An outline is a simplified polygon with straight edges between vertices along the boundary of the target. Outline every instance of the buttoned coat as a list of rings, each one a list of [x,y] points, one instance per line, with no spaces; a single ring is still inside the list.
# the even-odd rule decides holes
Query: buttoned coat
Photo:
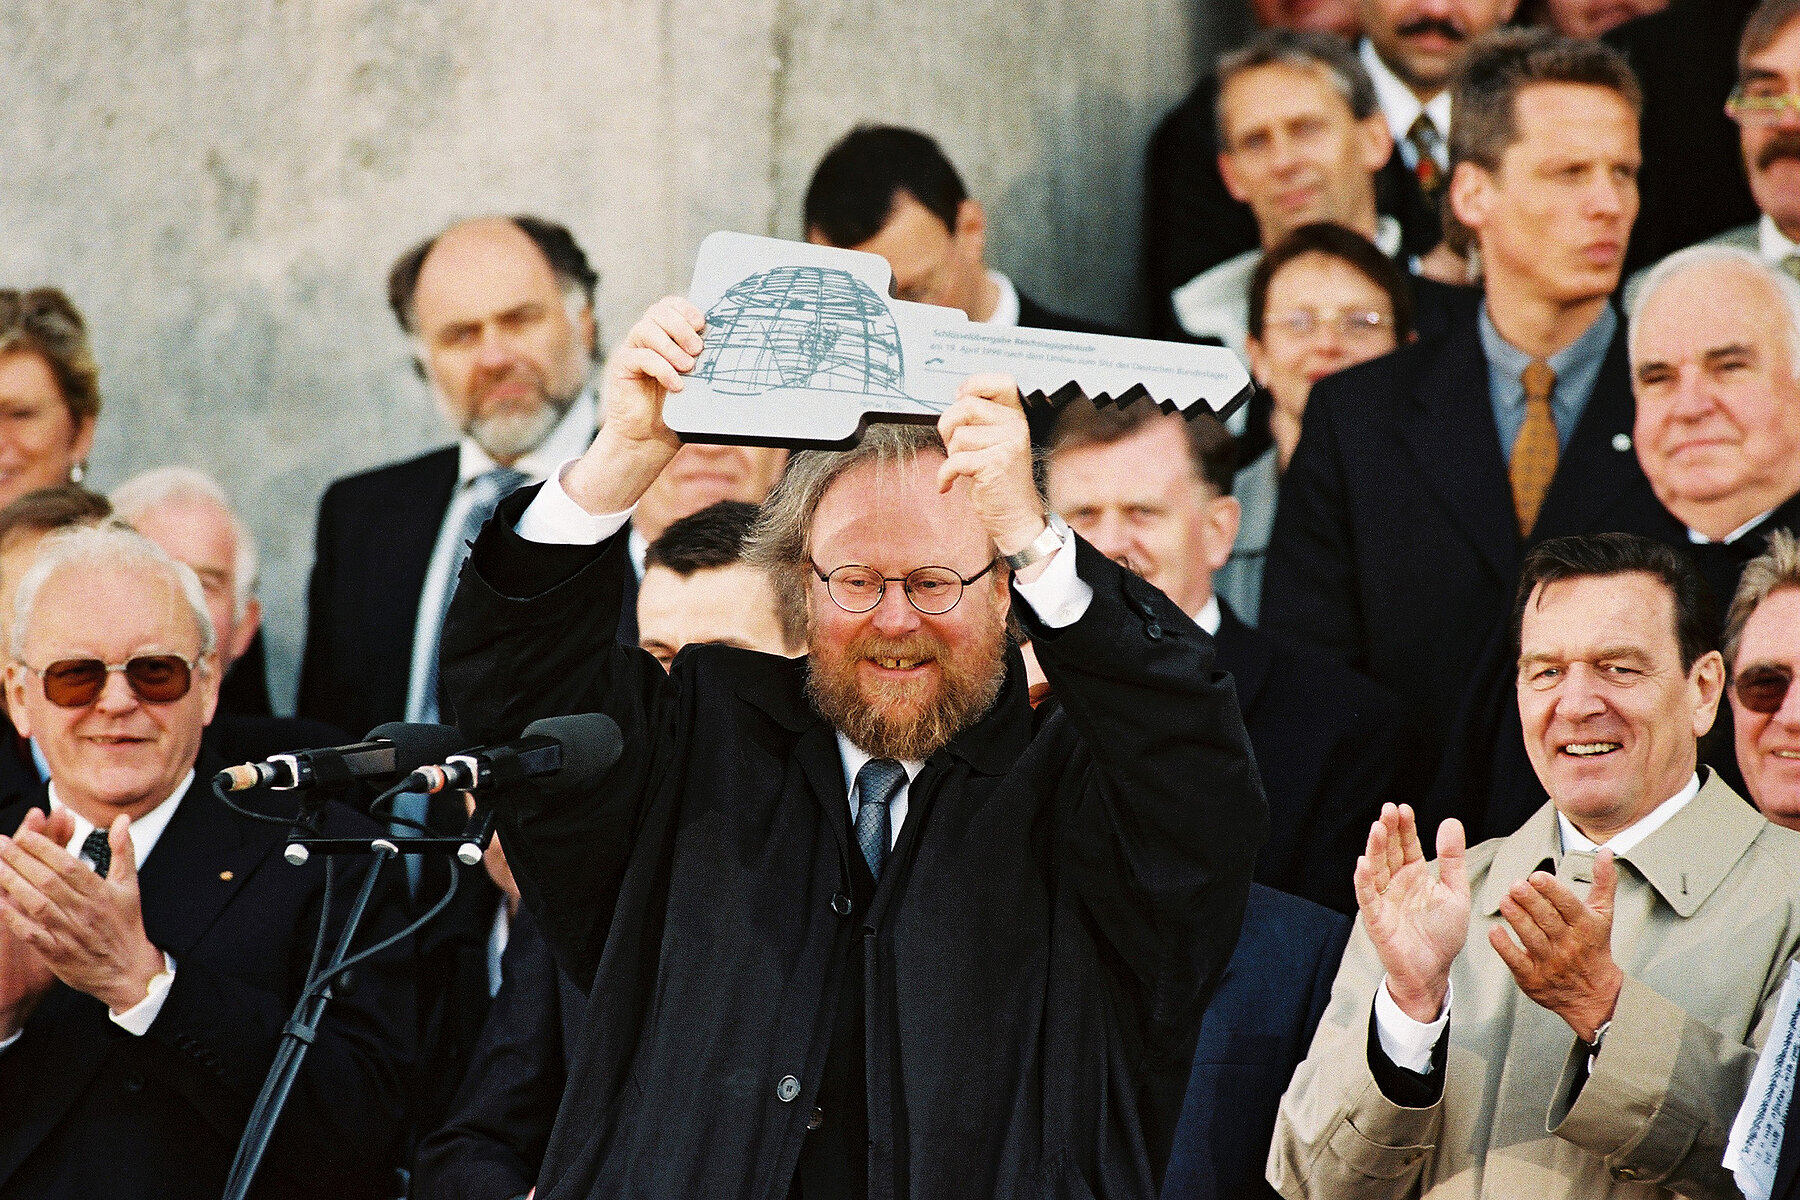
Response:
[[[1074,625],[1045,629],[1015,600],[1059,701],[1035,719],[1016,652],[995,707],[929,759],[910,786],[908,815],[867,907],[856,911],[846,783],[833,729],[806,703],[806,662],[711,645],[684,649],[668,676],[647,654],[611,646],[624,560],[621,538],[593,547],[532,546],[511,530],[529,492],[518,493],[481,534],[454,605],[445,642],[446,677],[467,731],[490,741],[550,713],[604,710],[621,724],[626,753],[596,793],[571,798],[520,792],[499,801],[502,837],[526,901],[572,979],[591,982],[588,1010],[538,1188],[541,1197],[786,1197],[809,1139],[828,1138],[856,1115],[818,1097],[835,1066],[857,1069],[868,1132],[838,1193],[876,1197],[1154,1197],[1166,1163],[1206,1001],[1232,950],[1266,813],[1229,677],[1214,672],[1211,640],[1161,594],[1076,540],[1072,552],[1094,599]],[[863,1039],[834,1046],[840,987],[860,965]]]
[[[1361,921],[1357,922],[1324,1019],[1281,1104],[1268,1178],[1291,1200],[1417,1197],[1555,1200],[1671,1196],[1735,1198],[1739,1192],[1721,1163],[1725,1142],[1774,1012],[1776,995],[1800,940],[1800,834],[1770,824],[1714,775],[1697,797],[1621,857],[1611,949],[1627,978],[1591,1076],[1579,1081],[1586,1051],[1565,1021],[1526,998],[1485,936],[1508,887],[1548,862],[1566,882],[1591,883],[1591,856],[1561,854],[1555,810],[1547,803],[1515,834],[1470,850],[1471,926],[1468,944],[1455,961],[1441,1098],[1429,1107],[1401,1107],[1384,1096],[1371,1071],[1373,999],[1384,973]]]

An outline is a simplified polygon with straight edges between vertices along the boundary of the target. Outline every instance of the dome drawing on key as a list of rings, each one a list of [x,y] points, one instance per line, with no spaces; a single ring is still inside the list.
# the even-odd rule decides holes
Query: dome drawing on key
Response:
[[[716,394],[753,396],[776,389],[805,389],[884,397],[884,401],[904,401],[924,412],[942,411],[942,406],[918,400],[904,392],[905,362],[898,327],[884,299],[870,286],[846,270],[806,266],[781,266],[752,275],[734,284],[706,313],[705,348],[693,374],[708,381]]]

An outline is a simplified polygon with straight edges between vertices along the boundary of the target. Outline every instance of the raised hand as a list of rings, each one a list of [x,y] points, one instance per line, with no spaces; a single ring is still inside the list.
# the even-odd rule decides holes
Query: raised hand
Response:
[[[619,512],[634,504],[680,447],[679,439],[663,421],[663,404],[669,392],[683,390],[682,375],[693,369],[702,350],[703,314],[685,299],[669,296],[657,302],[632,326],[622,345],[610,354],[605,372],[602,425],[590,450],[564,475],[563,486],[573,500],[592,513]]]
[[[126,817],[118,816],[108,830],[112,862],[104,880],[51,837],[43,813],[32,811],[12,838],[0,837],[0,918],[13,936],[38,955],[51,972],[69,986],[102,1000],[115,1013],[127,1011],[145,998],[150,980],[165,969],[164,959],[144,931],[136,866]]]
[[[1424,857],[1412,808],[1385,803],[1379,819],[1372,824],[1365,852],[1358,860],[1354,874],[1355,891],[1365,927],[1387,974],[1387,987],[1401,1010],[1418,1022],[1431,1022],[1440,1015],[1449,984],[1451,965],[1466,943],[1470,910],[1470,894],[1465,862],[1465,836],[1459,820],[1447,819],[1438,828],[1436,870]]]
[[[1018,553],[1044,530],[1046,507],[1034,481],[1029,434],[1017,385],[1009,375],[981,374],[965,379],[958,389],[956,402],[939,417],[938,430],[946,445],[947,459],[939,471],[939,489],[947,493],[960,477],[970,480],[972,501],[983,526],[1002,554]]]
[[[1500,924],[1489,928],[1489,939],[1522,990],[1533,1001],[1563,1018],[1582,1041],[1591,1043],[1600,1026],[1611,1019],[1625,975],[1609,952],[1618,873],[1612,850],[1603,848],[1595,858],[1593,886],[1585,903],[1570,887],[1544,871],[1513,884],[1499,906],[1501,915],[1519,939],[1516,944]]]

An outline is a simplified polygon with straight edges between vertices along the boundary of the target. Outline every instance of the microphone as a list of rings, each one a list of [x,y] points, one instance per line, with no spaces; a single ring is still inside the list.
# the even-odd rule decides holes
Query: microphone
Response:
[[[441,760],[461,742],[461,733],[450,725],[389,722],[371,730],[364,741],[350,745],[276,755],[260,763],[245,763],[219,772],[214,781],[225,790],[234,792],[265,786],[276,791],[345,784],[365,778],[405,775],[422,765]]]
[[[516,783],[528,778],[557,777],[555,791],[572,791],[592,787],[617,761],[623,750],[622,734],[613,719],[601,714],[578,714],[541,719],[528,725],[520,738],[500,745],[475,749],[447,756],[441,763],[419,767],[406,782],[407,789],[434,794],[449,789],[470,791]]]

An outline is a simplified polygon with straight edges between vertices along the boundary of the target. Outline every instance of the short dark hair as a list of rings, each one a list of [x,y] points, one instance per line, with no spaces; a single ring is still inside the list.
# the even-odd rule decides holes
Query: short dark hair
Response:
[[[954,231],[960,206],[969,196],[960,177],[935,140],[915,130],[893,126],[859,125],[837,142],[818,163],[802,205],[804,232],[816,233],[833,246],[857,246],[873,238],[888,221],[899,194],[904,191]]]
[[[579,293],[591,309],[599,276],[569,229],[558,223],[527,214],[505,217],[538,247],[565,293]],[[414,332],[416,286],[425,260],[443,235],[456,225],[452,225],[422,241],[401,255],[391,267],[387,282],[388,302],[402,330],[411,336]],[[599,353],[597,337],[592,355],[597,359]]]
[[[1454,117],[1448,139],[1450,172],[1466,161],[1490,172],[1498,171],[1505,151],[1518,140],[1517,96],[1526,86],[1557,83],[1596,86],[1616,92],[1641,119],[1643,108],[1643,90],[1624,55],[1599,41],[1561,36],[1546,28],[1501,28],[1475,39],[1461,60],[1451,86]],[[1455,216],[1451,204],[1442,204],[1446,240],[1460,253],[1472,244],[1472,234]]]
[[[1089,446],[1106,446],[1122,441],[1159,419],[1167,417],[1152,399],[1142,398],[1122,408],[1101,408],[1083,397],[1064,405],[1052,428],[1045,457],[1051,461],[1060,453]],[[1237,466],[1237,444],[1221,423],[1206,413],[1198,413],[1182,421],[1189,463],[1196,476],[1222,496],[1230,494]]]
[[[17,533],[45,534],[72,527],[98,525],[113,516],[113,507],[107,497],[74,483],[65,483],[28,492],[0,510],[0,548]]]
[[[1764,50],[1777,39],[1791,22],[1800,17],[1800,0],[1766,0],[1753,11],[1744,27],[1739,43],[1737,65],[1741,84],[1748,59]]]
[[[1610,532],[1547,540],[1530,552],[1524,560],[1511,618],[1511,636],[1515,660],[1522,654],[1522,620],[1526,608],[1536,588],[1568,579],[1638,573],[1651,575],[1669,591],[1674,602],[1675,633],[1683,671],[1689,671],[1704,654],[1719,649],[1718,622],[1714,601],[1707,584],[1687,559],[1665,544],[1633,534]]]
[[[671,523],[657,540],[648,546],[645,556],[645,567],[662,566],[684,577],[701,570],[725,567],[744,561],[744,547],[759,511],[757,505],[730,500],[718,502]]]
[[[1268,290],[1275,276],[1288,264],[1307,254],[1318,254],[1333,258],[1356,270],[1389,297],[1396,339],[1402,343],[1413,333],[1414,303],[1411,288],[1397,266],[1369,240],[1351,229],[1329,222],[1313,222],[1294,229],[1261,257],[1252,275],[1249,292],[1248,334],[1260,341],[1264,333]]]
[[[1216,70],[1215,133],[1220,150],[1229,152],[1223,100],[1226,89],[1239,76],[1257,68],[1281,66],[1322,71],[1349,108],[1354,119],[1361,120],[1379,113],[1377,94],[1371,78],[1349,42],[1336,34],[1318,31],[1302,31],[1278,28],[1261,31],[1243,46],[1219,57]]]

